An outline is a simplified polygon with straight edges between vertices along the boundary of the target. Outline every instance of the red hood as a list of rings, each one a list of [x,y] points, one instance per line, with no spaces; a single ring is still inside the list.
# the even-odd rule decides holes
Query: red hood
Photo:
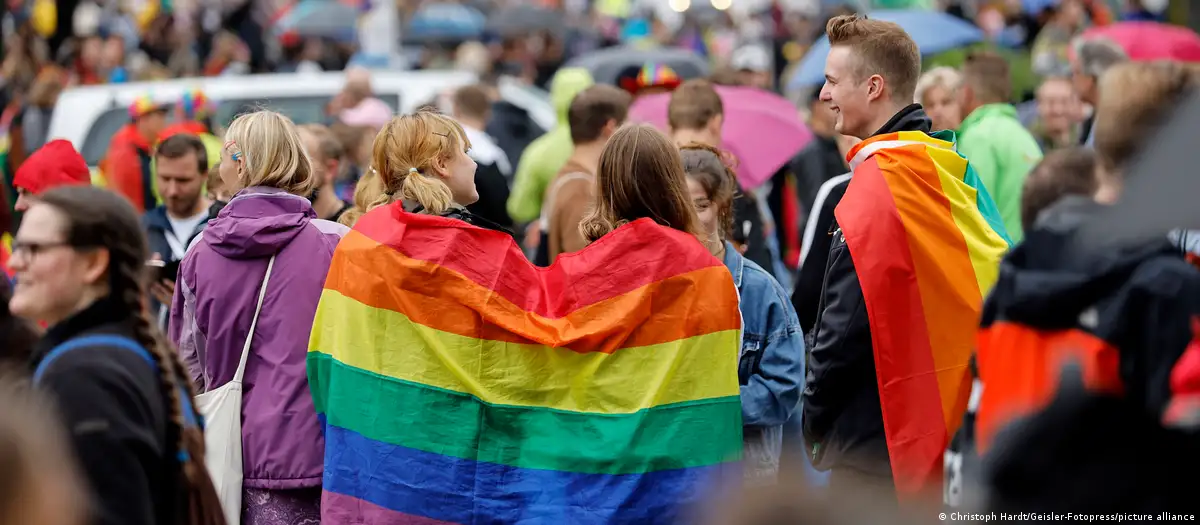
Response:
[[[90,184],[91,174],[88,166],[83,158],[67,140],[58,139],[49,142],[28,157],[22,164],[15,174],[13,181],[14,186],[38,194],[58,186],[74,184]]]

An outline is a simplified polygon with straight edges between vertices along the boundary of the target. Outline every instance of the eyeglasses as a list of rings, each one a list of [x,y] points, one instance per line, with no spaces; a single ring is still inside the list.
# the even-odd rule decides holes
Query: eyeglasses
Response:
[[[13,259],[20,259],[26,261],[32,261],[38,254],[55,248],[66,247],[73,247],[70,243],[64,242],[41,242],[14,240],[11,246]]]

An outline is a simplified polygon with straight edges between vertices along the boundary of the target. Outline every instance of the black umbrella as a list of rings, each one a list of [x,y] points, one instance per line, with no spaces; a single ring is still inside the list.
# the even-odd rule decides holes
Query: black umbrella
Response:
[[[1159,235],[1176,228],[1200,229],[1200,178],[1196,174],[1196,159],[1192,157],[1196,137],[1200,135],[1200,92],[1179,107],[1170,121],[1150,137],[1143,149],[1125,172],[1125,184],[1120,201],[1087,226],[1084,231],[1089,245],[1100,245],[1110,242],[1117,243]]]
[[[682,80],[704,77],[709,74],[709,65],[704,58],[689,50],[678,48],[643,49],[623,46],[603,49],[595,52],[579,56],[567,63],[566,67],[575,67],[587,69],[596,83],[617,84],[623,73],[631,68],[636,68],[652,62],[670,67]]]
[[[532,5],[520,5],[504,9],[489,18],[486,27],[487,32],[502,37],[522,36],[531,33],[545,31],[561,32],[565,26],[564,13]]]

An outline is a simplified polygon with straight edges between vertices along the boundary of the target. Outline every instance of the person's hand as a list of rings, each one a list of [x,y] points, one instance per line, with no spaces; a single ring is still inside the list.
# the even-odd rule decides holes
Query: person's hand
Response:
[[[540,241],[540,235],[541,231],[540,226],[540,220],[535,220],[526,226],[523,244],[526,248],[532,250],[538,248]]]
[[[151,284],[151,292],[156,300],[165,305],[171,305],[173,299],[175,284],[174,280],[162,279],[161,281]]]

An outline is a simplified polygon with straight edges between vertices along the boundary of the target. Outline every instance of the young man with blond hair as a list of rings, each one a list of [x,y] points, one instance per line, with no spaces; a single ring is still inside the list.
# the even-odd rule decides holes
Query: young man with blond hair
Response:
[[[847,153],[853,175],[834,213],[824,290],[814,328],[803,405],[803,430],[815,467],[831,471],[830,484],[835,489],[874,488],[905,497],[941,487],[942,451],[966,409],[967,365],[982,300],[1008,244],[990,198],[964,158],[955,152],[953,132],[931,133],[931,121],[920,104],[912,103],[921,69],[920,52],[910,36],[897,24],[851,15],[832,18],[825,28],[831,45],[820,98],[835,112],[835,132],[864,140]]]

